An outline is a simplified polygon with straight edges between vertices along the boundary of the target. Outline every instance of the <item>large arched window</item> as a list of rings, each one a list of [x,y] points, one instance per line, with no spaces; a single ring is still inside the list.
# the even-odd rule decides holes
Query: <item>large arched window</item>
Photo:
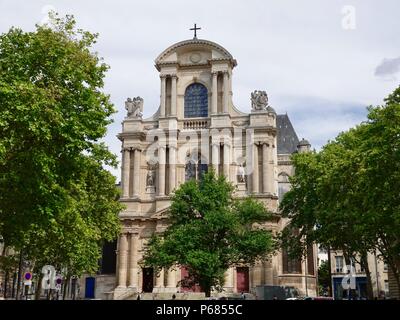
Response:
[[[199,83],[193,83],[186,88],[185,95],[184,114],[185,118],[202,117],[208,117],[208,95],[207,88],[203,85]]]
[[[282,201],[284,194],[290,190],[290,187],[289,176],[287,173],[283,172],[278,175],[278,191],[279,201]]]
[[[187,155],[186,159],[185,172],[185,181],[187,181],[193,179],[197,180],[201,180],[203,176],[208,170],[208,163],[205,158],[201,156],[200,152],[196,151],[192,153]]]

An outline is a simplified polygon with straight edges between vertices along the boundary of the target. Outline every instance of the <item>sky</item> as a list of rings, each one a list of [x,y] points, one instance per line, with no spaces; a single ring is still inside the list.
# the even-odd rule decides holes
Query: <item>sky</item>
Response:
[[[121,130],[121,123],[126,113],[124,102],[127,97],[141,96],[144,100],[144,117],[150,117],[159,107],[160,86],[158,73],[154,66],[154,61],[158,54],[174,43],[193,38],[193,33],[189,30],[195,22],[202,29],[198,31],[198,38],[213,41],[225,47],[239,63],[233,72],[233,102],[240,111],[247,112],[251,110],[250,95],[253,90],[266,90],[270,104],[280,115],[287,112],[300,139],[304,137],[318,150],[340,132],[348,129],[366,119],[366,106],[377,105],[400,84],[400,0],[331,0],[327,1],[313,0],[260,0],[232,1],[222,0],[183,1],[123,1],[29,0],[0,0],[0,33],[7,32],[11,26],[19,27],[26,31],[34,31],[36,23],[45,23],[48,10],[55,10],[61,15],[74,14],[78,27],[99,34],[99,40],[94,48],[111,68],[106,76],[104,91],[108,93],[118,112],[113,116],[114,122],[109,127],[105,141],[112,151],[120,157],[121,144],[116,136]],[[121,170],[117,169],[110,169],[119,181]]]

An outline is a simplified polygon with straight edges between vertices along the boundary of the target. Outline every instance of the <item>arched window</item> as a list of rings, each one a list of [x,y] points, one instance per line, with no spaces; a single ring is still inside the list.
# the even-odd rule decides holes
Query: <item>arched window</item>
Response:
[[[203,176],[208,170],[208,165],[206,159],[202,157],[200,153],[195,152],[193,153],[188,155],[186,159],[185,172],[185,181],[187,181],[193,179],[197,180],[201,180]]]
[[[184,114],[185,118],[202,117],[208,117],[208,95],[207,88],[203,85],[199,83],[193,83],[187,87],[185,93]]]
[[[289,176],[287,173],[283,172],[278,175],[278,193],[279,201],[282,201],[284,194],[290,190],[290,187]]]

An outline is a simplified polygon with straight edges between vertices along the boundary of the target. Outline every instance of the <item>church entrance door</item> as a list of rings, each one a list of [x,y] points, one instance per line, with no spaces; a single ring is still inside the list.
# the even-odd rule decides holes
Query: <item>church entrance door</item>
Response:
[[[154,286],[153,282],[154,276],[153,272],[153,268],[143,268],[143,279],[142,283],[143,283],[142,287],[142,291],[147,293],[151,293],[153,290],[153,286]]]
[[[237,270],[237,292],[249,292],[249,268],[247,267],[238,267]]]
[[[181,291],[184,292],[202,292],[200,286],[196,284],[191,287],[181,287]],[[183,280],[190,275],[187,269],[183,267],[181,269],[181,279]]]

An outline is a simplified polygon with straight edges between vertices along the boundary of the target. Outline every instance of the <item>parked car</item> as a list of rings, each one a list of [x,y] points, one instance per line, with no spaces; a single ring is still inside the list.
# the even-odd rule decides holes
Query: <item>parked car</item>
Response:
[[[304,297],[303,300],[334,300],[333,297],[318,296],[316,297]]]

